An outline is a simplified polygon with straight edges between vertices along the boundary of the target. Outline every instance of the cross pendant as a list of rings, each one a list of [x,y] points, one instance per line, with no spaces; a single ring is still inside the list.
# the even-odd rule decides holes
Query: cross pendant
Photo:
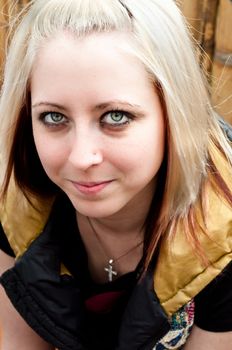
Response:
[[[117,272],[113,270],[113,266],[112,265],[114,261],[112,260],[114,259],[110,259],[108,263],[108,267],[105,267],[104,269],[107,273],[108,271],[108,281],[111,282],[112,282],[113,278],[113,276],[117,276]]]

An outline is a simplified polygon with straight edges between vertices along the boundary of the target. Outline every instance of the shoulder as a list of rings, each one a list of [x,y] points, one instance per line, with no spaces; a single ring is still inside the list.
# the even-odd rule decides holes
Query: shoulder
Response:
[[[208,331],[217,332],[223,332],[232,331],[232,266],[232,260],[216,278],[203,289],[195,298],[195,324],[200,328]]]
[[[0,221],[5,235],[11,248],[14,252],[16,258],[22,255],[29,245],[39,234],[42,230],[49,216],[54,199],[45,200],[41,198],[29,197],[29,200],[25,197],[21,191],[11,182],[5,201],[0,203]]]

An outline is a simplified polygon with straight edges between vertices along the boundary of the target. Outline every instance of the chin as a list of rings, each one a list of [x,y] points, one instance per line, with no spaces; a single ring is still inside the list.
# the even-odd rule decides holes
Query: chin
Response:
[[[90,202],[83,204],[80,201],[74,200],[70,198],[71,201],[74,207],[77,212],[84,216],[88,216],[94,218],[105,218],[116,214],[120,211],[121,207],[115,205],[111,206],[109,204],[105,203],[94,202]]]

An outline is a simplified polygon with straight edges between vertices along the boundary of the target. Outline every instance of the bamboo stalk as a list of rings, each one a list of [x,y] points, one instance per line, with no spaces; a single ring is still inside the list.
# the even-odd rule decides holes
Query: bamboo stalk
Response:
[[[212,99],[214,103],[219,114],[223,115],[226,120],[232,124],[232,42],[231,38],[232,28],[232,1],[228,0],[220,0],[218,11],[217,23],[215,39],[215,49],[213,66],[213,70],[212,91],[213,89]]]

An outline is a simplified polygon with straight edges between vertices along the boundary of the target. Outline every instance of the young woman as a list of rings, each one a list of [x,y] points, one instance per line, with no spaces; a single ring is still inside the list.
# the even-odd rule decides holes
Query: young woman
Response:
[[[7,57],[0,105],[2,189],[1,206],[1,280],[0,313],[2,349],[50,349],[75,350],[80,349],[155,350],[170,349],[201,350],[229,350],[232,343],[232,249],[231,224],[232,220],[231,149],[228,138],[231,131],[227,125],[219,121],[210,104],[207,92],[182,15],[172,0],[35,0],[25,10],[13,37]]]

